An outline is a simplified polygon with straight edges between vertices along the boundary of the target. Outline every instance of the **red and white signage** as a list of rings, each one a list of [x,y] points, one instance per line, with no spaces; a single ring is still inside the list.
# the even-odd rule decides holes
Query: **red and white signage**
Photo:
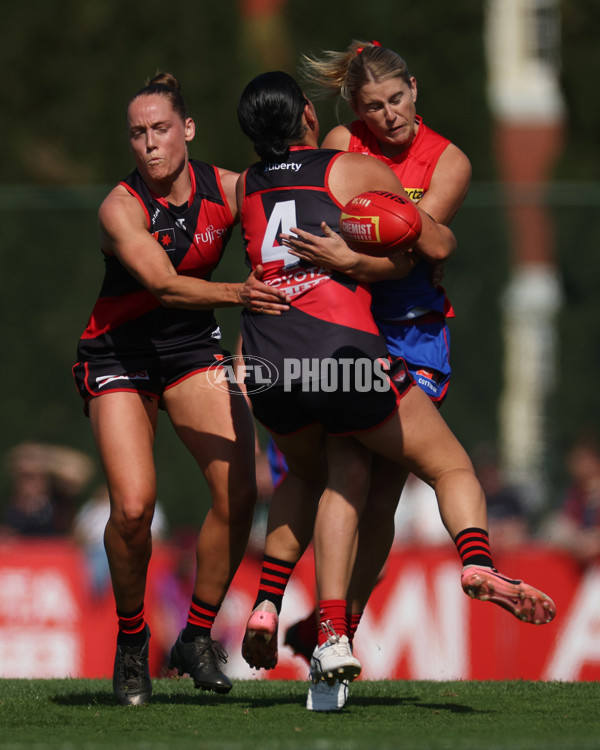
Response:
[[[355,641],[355,652],[363,665],[362,679],[400,679],[453,680],[457,679],[600,680],[600,567],[581,571],[569,557],[543,547],[524,548],[496,556],[495,564],[506,575],[523,578],[550,595],[558,606],[555,621],[542,627],[523,624],[496,605],[470,600],[460,588],[460,561],[452,545],[395,548],[360,625]],[[1,543],[0,552],[0,676],[25,678],[74,677],[110,677],[112,672],[116,634],[115,606],[110,588],[100,595],[91,593],[84,554],[71,542],[37,541]],[[307,679],[307,664],[282,643],[286,627],[310,612],[314,604],[314,568],[309,552],[297,567],[288,586],[281,615],[278,667],[268,672],[249,669],[241,656],[240,648],[246,621],[254,602],[260,574],[260,559],[248,555],[238,572],[217,619],[213,633],[230,653],[226,671],[232,679]],[[150,569],[146,613],[151,630],[151,673],[162,675],[170,647],[186,619],[191,593],[190,564],[182,565],[182,552],[165,545],[156,545]]]

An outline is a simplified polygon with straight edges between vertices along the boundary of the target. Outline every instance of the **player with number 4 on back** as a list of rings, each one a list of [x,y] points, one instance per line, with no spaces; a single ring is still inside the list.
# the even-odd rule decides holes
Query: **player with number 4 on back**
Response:
[[[238,107],[239,123],[261,159],[241,174],[237,190],[244,243],[251,267],[264,267],[263,281],[286,291],[291,307],[278,317],[242,312],[243,354],[247,357],[264,357],[281,373],[268,389],[261,388],[250,370],[246,385],[256,418],[265,426],[284,455],[294,482],[309,493],[322,483],[326,486],[318,505],[314,527],[316,581],[319,604],[319,641],[311,659],[311,684],[343,683],[360,675],[361,666],[350,646],[347,616],[347,593],[354,562],[359,519],[373,510],[365,506],[369,488],[371,451],[400,464],[434,487],[445,524],[474,583],[469,593],[505,605],[508,594],[518,600],[511,611],[525,621],[542,624],[552,620],[556,608],[549,597],[521,581],[509,579],[494,571],[487,535],[486,501],[469,458],[427,396],[414,383],[401,356],[391,362],[370,310],[371,296],[367,286],[299,259],[287,251],[284,239],[296,235],[306,240],[327,228],[339,226],[342,209],[361,192],[384,191],[409,200],[399,180],[387,166],[369,156],[318,148],[319,126],[314,108],[294,78],[277,71],[259,75],[244,88]],[[262,621],[265,638],[249,637],[242,650],[250,665],[270,667],[276,659],[277,589],[283,594],[286,578],[307,544],[302,510],[278,485],[271,502],[259,601],[246,628],[257,636]],[[396,252],[390,262],[409,273],[417,253],[444,259],[454,250],[455,240],[452,231],[420,211],[422,228],[411,252]],[[483,568],[490,572],[484,587],[474,585]],[[371,387],[363,387],[370,371]],[[293,539],[296,528],[302,538]]]
[[[376,42],[354,40],[345,51],[324,51],[321,57],[303,56],[303,74],[318,93],[340,97],[348,102],[355,116],[354,120],[334,127],[324,138],[322,147],[371,155],[390,167],[403,184],[412,201],[439,223],[448,225],[464,201],[470,184],[471,170],[469,159],[457,146],[425,125],[416,111],[417,81],[400,55]],[[290,237],[286,242],[291,252],[312,263],[345,273],[357,281],[369,283],[373,299],[372,312],[391,356],[402,356],[416,383],[438,408],[444,403],[450,384],[450,331],[446,319],[455,315],[441,283],[445,259],[433,259],[420,252],[409,275],[401,276],[387,258],[374,256],[387,255],[394,243],[380,233],[381,226],[372,225],[373,232],[365,238],[371,207],[354,200],[347,206],[350,217],[342,213],[341,230],[353,252],[327,230],[319,237],[311,236],[309,245]],[[409,472],[381,456],[374,456],[372,466],[368,505],[372,511],[361,518],[358,551],[350,586],[348,617],[355,633],[373,588],[380,576],[394,539],[394,516]],[[315,613],[289,626],[284,642],[309,661],[316,640]],[[320,690],[321,702],[327,705],[331,700]],[[362,241],[356,242],[353,232],[363,232]],[[374,252],[379,246],[387,252]],[[384,242],[377,245],[377,234]]]

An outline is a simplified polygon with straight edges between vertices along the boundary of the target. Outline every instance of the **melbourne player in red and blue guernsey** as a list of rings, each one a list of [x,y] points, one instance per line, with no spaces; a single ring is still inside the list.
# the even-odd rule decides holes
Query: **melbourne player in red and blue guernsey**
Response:
[[[512,596],[518,602],[510,604],[511,613],[531,623],[549,622],[555,613],[551,599],[521,581],[510,580],[493,571],[486,529],[485,499],[468,457],[422,389],[406,386],[406,370],[402,370],[402,387],[383,393],[374,388],[363,401],[351,388],[323,394],[319,378],[312,375],[311,388],[290,389],[285,381],[265,392],[249,393],[257,417],[265,425],[284,454],[295,482],[315,483],[321,469],[326,488],[319,504],[314,531],[315,558],[320,622],[319,643],[310,660],[313,684],[353,679],[361,668],[351,651],[346,605],[359,519],[367,512],[378,523],[377,510],[367,504],[369,469],[362,447],[411,470],[434,487],[445,524],[456,544],[465,568],[462,580],[465,591],[478,598],[488,598],[504,607]],[[318,123],[314,109],[294,80],[281,71],[259,75],[245,88],[237,111],[243,131],[251,138],[261,161],[247,169],[238,182],[238,198],[247,253],[253,268],[274,261],[272,283],[294,293],[289,310],[270,320],[243,312],[244,353],[253,356],[272,354],[285,366],[285,358],[324,358],[340,365],[342,358],[369,354],[359,343],[368,323],[358,297],[339,294],[334,275],[324,274],[318,265],[305,261],[298,268],[285,249],[308,248],[317,240],[316,226],[332,241],[346,245],[323,221],[324,215],[337,227],[342,205],[364,190],[386,190],[406,196],[401,184],[386,165],[368,156],[317,149]],[[286,476],[272,498],[261,586],[247,628],[242,652],[252,666],[272,667],[277,657],[277,617],[286,581],[308,541],[301,507],[283,492]],[[451,231],[422,212],[423,229],[414,249],[433,258],[446,257],[455,242]],[[408,273],[414,261],[397,256],[385,263]],[[398,405],[381,418],[391,405],[389,395],[396,390]],[[353,306],[358,306],[363,324],[358,331]],[[310,689],[307,706],[313,708]],[[339,286],[354,288],[344,280]]]

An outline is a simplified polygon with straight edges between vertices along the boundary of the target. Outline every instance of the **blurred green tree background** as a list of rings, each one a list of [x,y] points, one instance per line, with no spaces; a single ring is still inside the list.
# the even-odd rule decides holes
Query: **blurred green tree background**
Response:
[[[474,170],[472,191],[453,226],[460,245],[444,283],[458,313],[452,324],[453,385],[444,413],[466,448],[497,437],[497,400],[501,388],[502,344],[499,326],[499,298],[508,273],[507,241],[490,135],[491,119],[487,104],[483,28],[484,4],[469,0],[414,2],[407,0],[348,0],[342,5],[305,0],[263,1],[262,6],[281,6],[281,15],[261,24],[248,13],[248,4],[235,1],[189,3],[121,0],[31,0],[4,8],[0,90],[0,124],[4,145],[0,166],[0,199],[2,272],[0,294],[3,346],[2,428],[0,454],[18,442],[31,439],[71,445],[95,455],[90,430],[70,375],[76,346],[101,283],[103,267],[97,239],[96,210],[107,190],[133,168],[124,131],[126,100],[158,70],[170,70],[180,79],[188,108],[198,127],[190,155],[239,172],[255,159],[235,120],[237,99],[245,83],[258,72],[277,67],[294,74],[301,54],[345,48],[353,38],[375,39],[403,54],[419,84],[418,111],[429,125],[450,138],[470,156]],[[561,451],[583,422],[599,415],[600,397],[587,379],[598,368],[600,315],[596,281],[600,273],[599,173],[600,169],[600,103],[594,89],[600,74],[600,53],[597,42],[600,14],[598,0],[568,0],[562,10],[562,84],[568,108],[568,138],[549,194],[558,231],[559,260],[565,297],[560,326],[561,365],[552,416],[557,458],[553,471],[560,482]],[[156,446],[160,496],[174,525],[199,522],[208,504],[203,478],[164,418]],[[241,243],[236,233],[214,278],[236,280],[246,276]],[[350,114],[344,107],[325,101],[317,103],[323,133]],[[226,346],[234,348],[238,330],[238,310],[218,312]],[[7,480],[2,476],[0,504]]]

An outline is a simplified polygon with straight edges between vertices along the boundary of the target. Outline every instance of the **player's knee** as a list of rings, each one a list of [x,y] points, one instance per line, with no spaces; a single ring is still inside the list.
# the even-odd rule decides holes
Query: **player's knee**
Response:
[[[150,531],[154,510],[154,500],[145,501],[137,497],[124,499],[119,503],[114,503],[111,511],[110,522],[124,541],[130,543],[143,536],[145,537]]]

